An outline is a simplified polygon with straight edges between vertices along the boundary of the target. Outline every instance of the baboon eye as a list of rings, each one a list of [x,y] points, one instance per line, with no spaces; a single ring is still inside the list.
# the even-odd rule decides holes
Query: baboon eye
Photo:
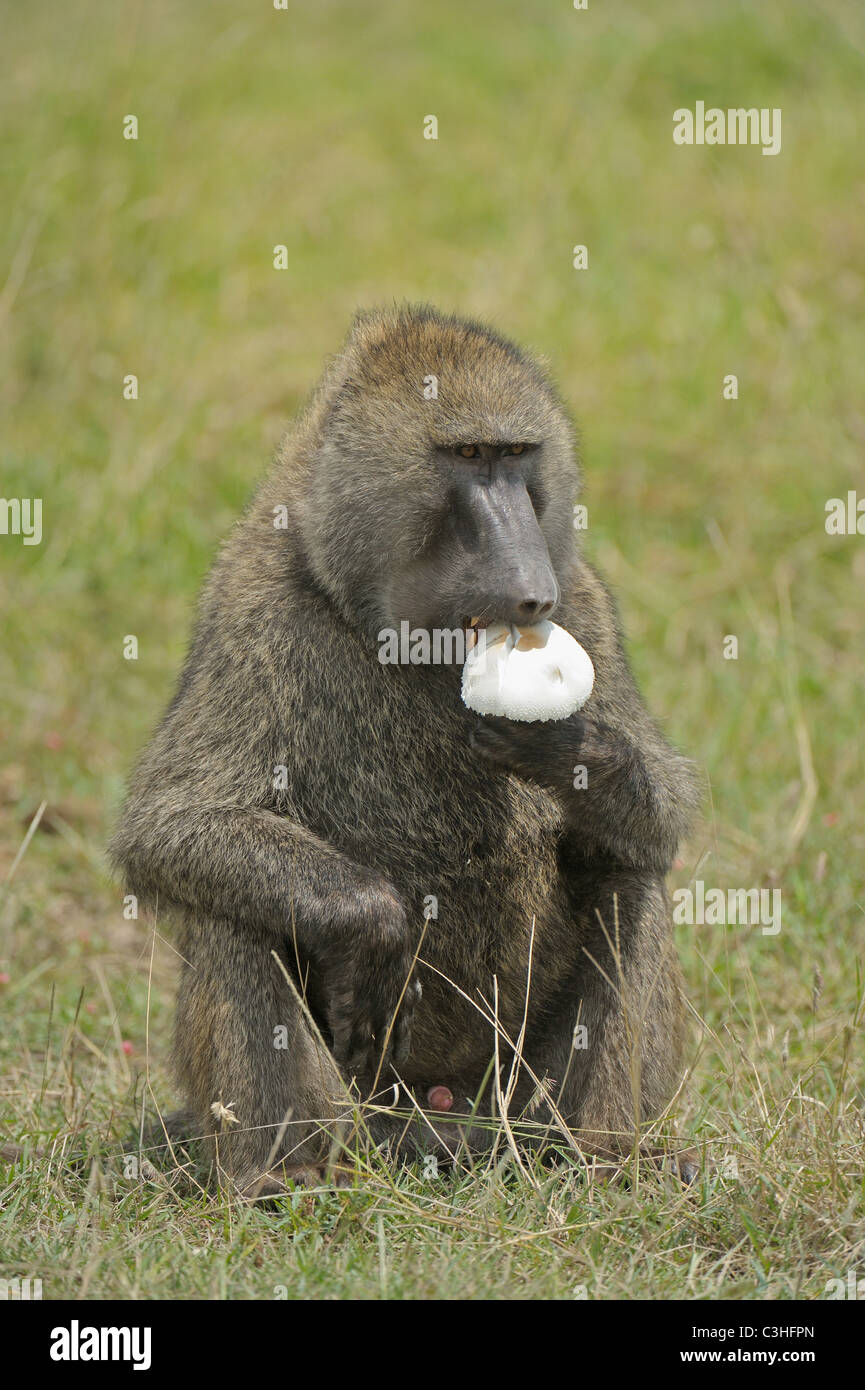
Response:
[[[478,447],[475,445],[463,445],[458,448],[459,454],[465,458],[473,458],[478,457],[479,453]]]
[[[502,452],[504,456],[518,456],[524,453],[526,449],[525,445],[521,443],[517,443],[507,446]]]

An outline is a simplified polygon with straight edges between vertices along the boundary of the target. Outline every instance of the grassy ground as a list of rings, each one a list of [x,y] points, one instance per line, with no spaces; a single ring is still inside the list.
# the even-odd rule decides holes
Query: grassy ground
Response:
[[[269,1298],[282,1285],[290,1297],[546,1298],[820,1298],[827,1280],[865,1269],[862,1082],[865,814],[862,674],[865,537],[825,534],[824,502],[865,484],[861,119],[865,18],[855,1],[589,6],[497,0],[361,6],[328,0],[278,13],[264,3],[91,4],[70,16],[6,1],[3,8],[0,344],[3,495],[44,499],[43,544],[1,536],[0,877],[2,1124],[7,1137],[56,1152],[9,1169],[0,1200],[0,1274],[41,1276],[45,1296]],[[294,1196],[276,1216],[146,1182],[108,1181],[104,1153],[129,1131],[143,1089],[168,1109],[175,1098],[165,1070],[173,983],[172,949],[143,922],[125,922],[102,852],[127,767],[172,689],[197,588],[210,558],[357,304],[417,297],[484,317],[548,355],[582,429],[590,512],[589,549],[617,587],[648,702],[706,771],[705,823],[684,852],[675,883],[781,889],[782,931],[708,925],[677,928],[693,1006],[692,1073],[673,1120],[704,1147],[704,1176],[694,1192],[649,1179],[634,1188],[589,1186],[571,1174],[527,1178],[500,1168],[435,1180],[375,1171],[348,1193]],[[673,145],[671,112],[696,103],[783,108],[783,152]],[[56,1155],[84,1144],[98,1157],[71,1175]],[[589,271],[571,268],[571,247],[589,246]],[[120,138],[125,114],[138,114],[139,141]],[[738,374],[739,400],[722,399],[722,378]],[[139,400],[121,398],[126,374],[139,376]],[[137,634],[139,661],[123,660],[122,639]],[[724,635],[739,637],[738,661],[722,659]],[[274,244],[288,246],[288,270],[272,269]],[[428,113],[439,117],[438,142],[421,138]]]

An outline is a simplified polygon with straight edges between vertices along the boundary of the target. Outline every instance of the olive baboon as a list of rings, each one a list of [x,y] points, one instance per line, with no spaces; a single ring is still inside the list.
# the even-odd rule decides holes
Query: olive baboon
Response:
[[[218,1142],[220,1163],[243,1190],[324,1156],[327,1125],[346,1112],[344,1081],[400,1102],[397,1113],[371,1115],[372,1137],[409,1153],[436,1147],[445,1127],[423,1120],[426,1096],[452,1093],[464,1143],[484,1147],[526,1013],[509,1109],[564,1122],[591,1155],[629,1153],[639,1123],[659,1116],[677,1088],[685,1012],[663,881],[694,798],[690,765],[667,745],[646,712],[629,671],[615,607],[603,583],[578,552],[572,514],[579,483],[573,434],[554,388],[537,362],[484,326],[423,307],[360,315],[205,584],[189,654],[176,693],[134,776],[111,851],[133,893],[180,914],[181,973],[174,1055],[197,1133],[218,1131],[215,1103],[231,1111]],[[562,721],[529,724],[477,717],[460,702],[460,669],[452,664],[381,664],[378,637],[383,628],[463,629],[474,620],[532,623],[550,614],[590,652],[597,682],[585,710]]]

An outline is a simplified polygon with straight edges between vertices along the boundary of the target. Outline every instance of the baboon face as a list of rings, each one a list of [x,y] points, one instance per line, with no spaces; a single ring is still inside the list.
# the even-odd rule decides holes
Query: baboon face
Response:
[[[319,448],[312,462],[307,526],[316,529],[318,570],[327,587],[371,631],[406,620],[422,628],[455,628],[476,619],[532,623],[553,613],[573,557],[572,513],[579,480],[570,428],[552,387],[538,366],[513,346],[476,324],[414,314],[359,321],[345,353],[346,370],[325,416]]]

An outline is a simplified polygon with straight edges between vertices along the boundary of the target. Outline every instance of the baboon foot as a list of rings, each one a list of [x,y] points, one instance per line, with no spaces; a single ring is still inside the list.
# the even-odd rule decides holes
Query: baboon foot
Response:
[[[343,1167],[324,1164],[291,1164],[286,1163],[277,1166],[249,1180],[241,1180],[239,1186],[241,1199],[248,1202],[262,1201],[287,1195],[299,1189],[343,1189],[351,1187],[355,1175],[353,1170]]]
[[[672,1156],[680,1178],[685,1186],[690,1186],[696,1181],[700,1174],[700,1168],[699,1155],[695,1149],[688,1149]]]
[[[700,1170],[699,1155],[695,1149],[677,1150],[658,1148],[652,1148],[640,1153],[641,1169],[658,1173],[671,1172],[677,1176],[686,1187],[691,1186],[699,1175]]]
[[[699,1177],[700,1170],[699,1155],[694,1148],[672,1152],[668,1149],[640,1145],[637,1156],[640,1173],[647,1176],[673,1172],[687,1188]],[[632,1173],[633,1151],[616,1155],[608,1151],[585,1153],[586,1172],[590,1180],[604,1182],[629,1182]]]
[[[181,1109],[168,1113],[150,1116],[142,1130],[130,1136],[122,1146],[124,1154],[136,1154],[140,1156],[142,1163],[161,1171],[167,1171],[183,1165],[188,1156],[185,1151],[188,1145],[194,1144],[198,1128],[193,1113],[187,1109]]]

